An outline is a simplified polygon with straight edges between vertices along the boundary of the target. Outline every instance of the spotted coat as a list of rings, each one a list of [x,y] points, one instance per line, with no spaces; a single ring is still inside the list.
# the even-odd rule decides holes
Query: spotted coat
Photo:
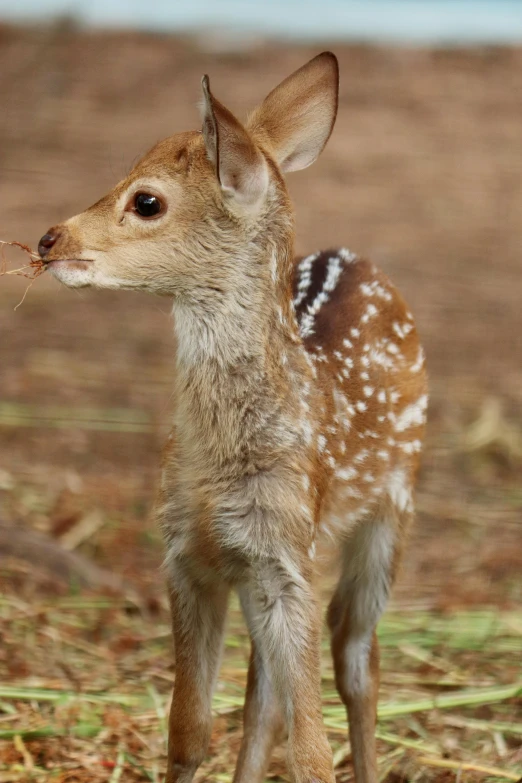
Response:
[[[313,376],[322,392],[319,414],[319,424],[315,434],[319,459],[329,487],[322,512],[318,517],[321,530],[331,532],[331,525],[349,531],[358,519],[371,512],[379,499],[386,498],[401,512],[413,512],[412,494],[419,453],[421,449],[428,400],[424,357],[412,316],[399,293],[386,276],[371,263],[343,248],[315,253],[299,260],[296,265],[293,283],[293,301],[299,328]]]

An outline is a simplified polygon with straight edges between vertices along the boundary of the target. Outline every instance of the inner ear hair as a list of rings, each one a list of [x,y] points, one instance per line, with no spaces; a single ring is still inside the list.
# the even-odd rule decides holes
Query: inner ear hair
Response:
[[[244,205],[248,206],[256,204],[265,193],[268,183],[268,167],[263,154],[249,133],[230,111],[214,97],[210,89],[209,78],[205,75],[202,80],[203,100],[203,123],[202,130],[208,157],[214,166],[216,174],[224,195]]]

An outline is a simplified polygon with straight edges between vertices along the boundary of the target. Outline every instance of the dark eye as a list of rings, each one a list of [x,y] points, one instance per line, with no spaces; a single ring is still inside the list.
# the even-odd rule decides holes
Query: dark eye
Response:
[[[135,196],[134,203],[134,209],[141,217],[146,218],[157,216],[163,209],[163,205],[160,199],[153,195],[145,193],[139,193]]]

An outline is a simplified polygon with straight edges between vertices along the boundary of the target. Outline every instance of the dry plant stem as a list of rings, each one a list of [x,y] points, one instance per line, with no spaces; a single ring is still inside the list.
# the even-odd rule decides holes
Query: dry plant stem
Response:
[[[512,773],[499,768],[460,762],[446,759],[438,759],[422,756],[417,758],[418,763],[428,766],[463,771],[477,772],[514,781],[520,781],[519,773]]]
[[[29,289],[30,289],[34,282],[35,278],[32,278],[28,285],[27,286],[21,300],[18,303],[14,308],[15,311],[22,305],[25,300],[26,297]]]
[[[14,309],[17,310],[24,301],[28,291],[35,279],[41,275],[45,270],[45,266],[40,256],[27,245],[14,241],[9,242],[0,240],[0,245],[2,248],[2,255],[0,261],[0,275],[14,274],[28,278],[30,282],[26,289],[22,298]],[[5,247],[8,246],[18,247],[30,256],[30,263],[22,267],[12,270],[6,270]],[[28,272],[23,270],[29,270]]]
[[[6,267],[5,250],[2,251],[2,264],[0,270],[0,274],[18,274],[33,279],[41,274],[46,269],[43,261],[40,257],[38,253],[34,251],[27,245],[14,241],[9,242],[0,240],[0,246],[4,247],[9,246],[18,247],[30,256],[31,260],[29,264],[14,270],[7,270]],[[32,274],[24,272],[25,269],[33,270]]]

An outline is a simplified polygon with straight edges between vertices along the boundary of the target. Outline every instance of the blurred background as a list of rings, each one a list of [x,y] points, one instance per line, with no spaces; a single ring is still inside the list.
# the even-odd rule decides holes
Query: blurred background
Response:
[[[517,0],[263,0],[194,0],[190,3],[110,1],[0,0],[0,238],[35,246],[48,227],[86,208],[113,186],[158,139],[199,125],[200,75],[210,73],[215,94],[241,118],[283,78],[326,47],[339,57],[341,77],[339,115],[332,138],[316,165],[288,179],[297,214],[297,253],[343,244],[378,263],[406,295],[425,344],[431,388],[428,437],[418,489],[418,517],[390,612],[381,627],[384,707],[378,735],[382,781],[518,780],[522,774],[522,707],[520,683],[522,568],[522,281],[522,3]],[[27,280],[9,275],[0,279],[0,681],[0,780],[160,780],[165,764],[165,713],[173,676],[160,537],[151,518],[162,444],[168,431],[174,350],[168,301],[140,294],[67,290],[45,275],[33,284],[17,311]],[[215,705],[216,728],[201,779],[228,780],[241,735],[240,709],[248,652],[246,633],[234,608]],[[340,780],[353,780],[343,714],[335,696],[325,640],[325,712]],[[273,777],[287,779],[281,751],[270,770]],[[9,248],[9,267],[24,258]]]

